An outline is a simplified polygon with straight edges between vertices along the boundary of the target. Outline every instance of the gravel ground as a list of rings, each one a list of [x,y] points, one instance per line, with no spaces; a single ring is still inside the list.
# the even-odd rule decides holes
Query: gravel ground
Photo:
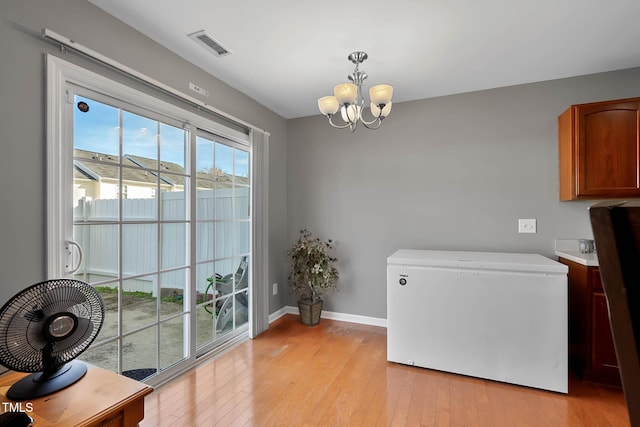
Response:
[[[122,371],[137,369],[157,369],[158,357],[156,353],[158,337],[161,341],[161,353],[159,361],[161,368],[169,366],[183,358],[183,338],[184,334],[183,321],[186,317],[180,316],[161,325],[159,338],[156,326],[143,328],[151,325],[156,320],[158,305],[157,298],[132,295],[123,295],[123,334],[131,333],[131,335],[124,337],[122,343],[123,362]],[[100,367],[117,372],[117,360],[118,348],[116,342],[104,344],[100,343],[116,336],[118,329],[117,304],[117,294],[113,293],[102,294],[106,310],[105,320],[100,333],[93,346],[79,356],[79,359]],[[211,341],[213,337],[213,316],[201,307],[197,307],[197,324],[196,337],[198,345]],[[160,319],[165,319],[182,312],[182,300],[170,301],[160,300]],[[228,324],[225,331],[217,332],[218,335],[231,331]]]

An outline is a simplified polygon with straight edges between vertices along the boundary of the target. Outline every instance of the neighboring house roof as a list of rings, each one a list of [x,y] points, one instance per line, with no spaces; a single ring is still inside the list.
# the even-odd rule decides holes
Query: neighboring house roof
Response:
[[[185,181],[184,168],[176,163],[162,161],[160,163],[155,159],[125,154],[122,158],[122,179],[126,182],[137,182],[149,185],[156,184],[158,174],[161,180],[161,185],[179,186],[183,188]],[[118,171],[117,167],[120,163],[120,156],[74,149],[74,179],[87,179],[93,181],[99,181],[105,179],[118,180]],[[216,170],[215,182],[217,188],[231,187],[233,180],[233,176]],[[214,188],[211,174],[197,171],[196,176],[198,180],[197,184],[199,188]],[[245,177],[236,177],[236,183],[249,185],[249,180]]]
[[[74,163],[76,176],[98,181],[106,179],[118,181],[118,166],[120,162],[119,156],[110,155],[102,153],[89,152],[84,150],[74,149]],[[157,172],[136,167],[124,167],[122,170],[122,177],[123,181],[132,182],[138,182],[152,185],[157,182]],[[123,166],[136,166],[135,164],[127,160],[126,156],[123,156]]]

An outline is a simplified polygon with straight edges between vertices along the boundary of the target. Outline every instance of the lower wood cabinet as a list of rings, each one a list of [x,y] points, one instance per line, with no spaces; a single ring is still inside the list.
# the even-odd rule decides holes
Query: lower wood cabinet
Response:
[[[569,345],[570,367],[586,381],[601,383],[620,387],[621,381],[610,326],[606,298],[603,290],[598,267],[587,266],[559,257],[559,261],[569,267],[568,277],[569,293]]]

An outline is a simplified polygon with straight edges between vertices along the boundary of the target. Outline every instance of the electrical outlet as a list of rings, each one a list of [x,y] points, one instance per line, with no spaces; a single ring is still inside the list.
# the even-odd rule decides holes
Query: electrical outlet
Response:
[[[272,287],[273,289],[273,295],[277,295],[278,293],[278,283],[273,283]]]
[[[537,228],[536,219],[519,219],[518,224],[518,232],[521,233],[535,233],[537,232]]]

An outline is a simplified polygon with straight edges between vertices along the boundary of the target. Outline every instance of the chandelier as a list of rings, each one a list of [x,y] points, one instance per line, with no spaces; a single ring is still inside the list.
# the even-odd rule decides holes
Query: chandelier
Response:
[[[365,106],[365,101],[362,94],[362,86],[367,77],[366,72],[359,70],[359,65],[369,57],[366,52],[357,51],[350,54],[347,58],[355,64],[354,72],[348,75],[348,79],[353,83],[341,83],[334,87],[334,96],[325,96],[318,99],[318,106],[321,113],[327,117],[329,122],[333,127],[341,129],[349,128],[353,133],[360,121],[366,128],[375,130],[379,128],[384,118],[388,116],[392,106],[393,86],[384,84],[374,86],[369,89],[371,120],[367,121],[364,116]],[[339,110],[343,123],[334,124],[333,117]]]

